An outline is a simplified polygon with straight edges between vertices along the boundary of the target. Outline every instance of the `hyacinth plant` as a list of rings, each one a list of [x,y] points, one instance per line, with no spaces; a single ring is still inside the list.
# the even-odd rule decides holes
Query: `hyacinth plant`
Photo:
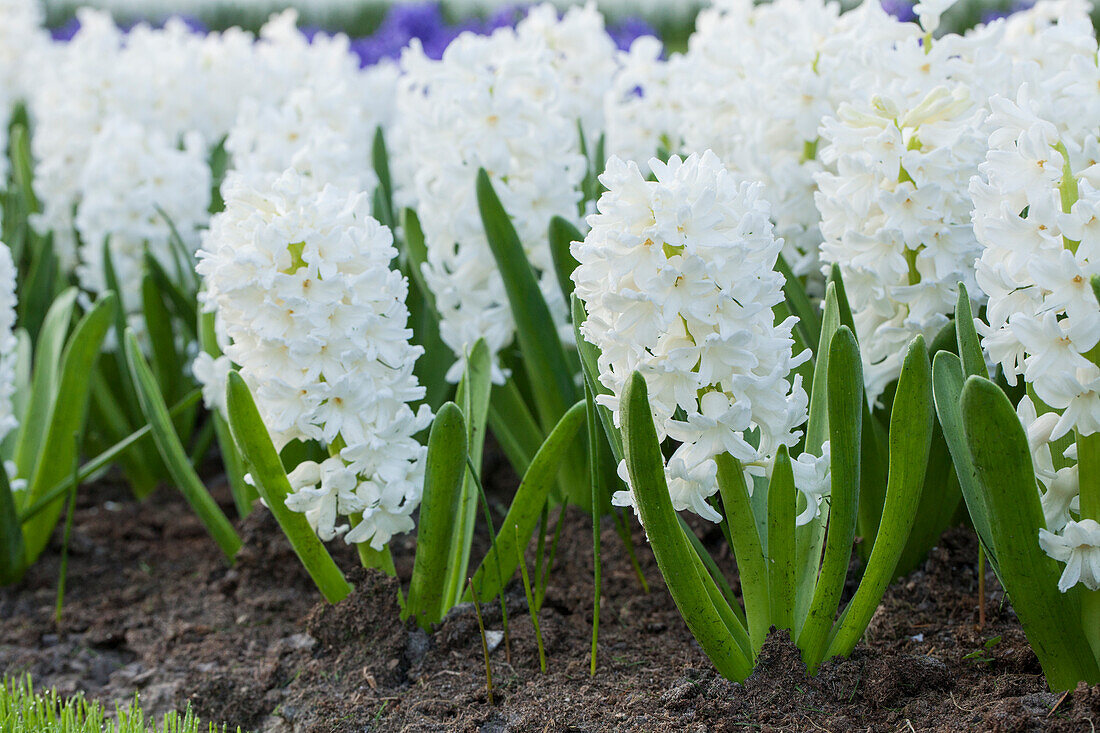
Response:
[[[1075,56],[1049,88],[1023,87],[1014,98],[994,98],[988,154],[971,186],[976,233],[984,245],[976,280],[990,300],[983,319],[972,319],[968,301],[958,303],[959,356],[937,356],[934,371],[936,405],[975,527],[1053,689],[1071,689],[1078,681],[1100,682],[1100,396],[1096,390],[1100,376],[1100,272],[1097,268],[1095,149],[1097,143],[1095,102],[1071,113],[1073,99],[1092,99],[1082,90],[1098,79],[1094,46]],[[1000,369],[996,381],[989,380],[987,359]]]
[[[774,235],[759,184],[737,184],[713,154],[648,162],[656,180],[645,180],[637,166],[612,159],[602,180],[606,187],[586,240],[574,245],[578,330],[586,376],[629,489],[614,498],[636,509],[670,591],[689,627],[720,672],[734,680],[747,678],[770,627],[789,629],[812,673],[827,657],[851,653],[893,575],[915,517],[931,440],[933,418],[928,352],[921,337],[911,343],[892,412],[889,482],[877,537],[857,592],[838,620],[836,616],[855,537],[860,486],[861,428],[864,404],[859,353],[852,330],[842,322],[837,280],[828,284],[820,341],[808,395],[796,370],[811,354],[793,354],[795,317],[784,314],[783,276],[773,269],[782,243]],[[736,600],[719,569],[675,512],[686,509],[722,526],[736,557],[745,609]]]

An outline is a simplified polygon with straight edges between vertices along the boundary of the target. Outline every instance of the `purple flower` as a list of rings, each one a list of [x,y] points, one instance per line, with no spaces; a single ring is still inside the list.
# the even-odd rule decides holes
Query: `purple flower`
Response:
[[[910,0],[882,0],[881,5],[884,10],[895,17],[900,21],[905,22],[916,21],[916,16],[913,8],[915,3]]]
[[[633,42],[638,38],[644,36],[658,36],[657,31],[642,18],[626,18],[608,27],[608,33],[620,50],[628,50]]]

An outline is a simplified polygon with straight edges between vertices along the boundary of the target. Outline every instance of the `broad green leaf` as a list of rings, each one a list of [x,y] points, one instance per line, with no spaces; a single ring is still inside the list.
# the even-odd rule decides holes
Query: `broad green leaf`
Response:
[[[770,596],[768,570],[763,548],[754,517],[744,473],[741,464],[727,453],[716,456],[718,485],[726,519],[729,525],[737,565],[749,634],[754,655],[760,651],[771,624]]]
[[[492,547],[473,576],[472,581],[479,598],[490,599],[499,592],[518,567],[516,536],[523,542],[530,540],[568,450],[585,420],[585,401],[580,401],[567,411],[542,444],[522,479]],[[472,600],[468,590],[462,600]]]
[[[479,208],[488,241],[505,286],[516,327],[516,335],[533,391],[537,416],[544,430],[549,430],[578,398],[576,386],[557,329],[518,236],[492,185],[487,173],[482,168],[477,176],[477,195]],[[588,503],[588,484],[584,477],[585,462],[579,442],[571,451],[574,455],[568,463],[565,474],[570,500],[584,508]]]
[[[425,467],[423,497],[420,505],[414,566],[405,611],[425,630],[439,622],[451,604],[446,594],[447,574],[451,554],[454,518],[457,514],[466,468],[466,427],[461,410],[452,402],[445,403],[436,415],[430,432]]]
[[[656,560],[675,603],[693,635],[719,672],[725,677],[740,681],[746,679],[752,670],[751,654],[737,643],[731,625],[740,625],[715,587],[713,593],[706,587],[715,585],[708,573],[699,574],[701,565],[682,531],[668,491],[663,460],[649,404],[644,378],[636,372],[628,382],[623,394],[622,430],[627,468],[640,516]]]
[[[412,209],[405,209],[403,213],[404,251],[406,260],[404,269],[409,281],[408,303],[414,343],[424,348],[425,352],[417,361],[414,370],[420,384],[426,387],[425,402],[434,409],[441,405],[450,395],[451,387],[446,379],[446,375],[455,361],[452,351],[442,340],[439,331],[439,317],[436,307],[434,295],[428,287],[422,269],[426,262],[427,252],[422,229],[416,214]]]
[[[781,446],[776,455],[768,490],[768,517],[767,550],[771,615],[772,622],[780,629],[793,629],[796,580],[795,553],[795,530],[797,493],[790,460],[786,446]]]
[[[166,404],[152,371],[142,354],[136,337],[132,329],[127,329],[124,349],[141,405],[151,428],[152,435],[164,462],[175,484],[227,559],[231,563],[241,547],[241,542],[229,521],[216,503],[195,471],[178,437]]]
[[[571,277],[574,270],[579,264],[571,253],[570,249],[573,242],[583,241],[584,237],[578,229],[569,221],[559,216],[554,216],[551,221],[549,228],[549,244],[556,275],[564,297],[568,303],[572,295],[574,287]]]
[[[986,496],[980,484],[976,468],[971,457],[965,436],[961,406],[961,397],[966,377],[960,357],[947,351],[936,354],[933,363],[933,394],[939,424],[950,453],[960,488],[979,539],[995,571],[999,573]]]
[[[467,356],[465,372],[457,390],[456,400],[465,420],[466,437],[465,443],[472,465],[480,473],[491,387],[491,357],[485,341],[480,338]],[[447,578],[446,597],[450,599],[450,605],[459,602],[466,581],[478,506],[478,494],[474,476],[467,471],[463,480],[455,520],[455,530],[452,537],[451,560]]]
[[[249,390],[240,373],[230,372],[227,386],[227,406],[230,428],[260,494],[287,537],[304,567],[328,602],[337,603],[348,595],[352,589],[326,549],[314,532],[305,516],[286,507],[285,499],[292,492],[289,480]]]
[[[49,427],[50,415],[57,397],[62,364],[61,359],[68,335],[77,293],[76,287],[63,292],[54,302],[47,314],[40,331],[33,358],[33,378],[30,396],[24,420],[20,426],[15,448],[16,476],[26,478],[34,475]]]
[[[848,569],[855,533],[859,492],[861,437],[864,401],[862,367],[859,351],[854,335],[847,326],[841,326],[834,335],[829,350],[828,393],[831,487],[828,527],[820,573],[811,603],[801,627],[797,642],[809,671],[814,673],[825,652],[829,634],[836,616]]]
[[[1014,409],[1006,396],[995,384],[979,376],[970,376],[963,387],[961,405],[964,433],[988,507],[993,541],[1002,581],[1031,646],[1042,664],[1048,683],[1053,690],[1072,689],[1081,679],[1091,684],[1100,682],[1100,672],[1081,624],[1080,587],[1062,595],[1057,586],[1062,567],[1040,548],[1038,534],[1045,526],[1028,440]]]
[[[879,529],[862,578],[854,596],[834,628],[826,657],[849,655],[864,632],[890,581],[905,547],[918,510],[933,433],[934,417],[929,356],[922,337],[917,336],[911,343],[904,361],[891,413],[889,436],[889,472],[884,506]]]
[[[118,302],[113,293],[107,293],[100,298],[76,326],[64,349],[56,392],[58,396],[50,409],[45,441],[41,443],[43,455],[37,462],[26,492],[26,504],[32,504],[52,486],[70,476],[76,457],[75,436],[82,434],[87,413],[90,379],[104,339],[113,319]],[[63,499],[59,499],[23,526],[27,562],[32,565],[46,545],[62,509]]]

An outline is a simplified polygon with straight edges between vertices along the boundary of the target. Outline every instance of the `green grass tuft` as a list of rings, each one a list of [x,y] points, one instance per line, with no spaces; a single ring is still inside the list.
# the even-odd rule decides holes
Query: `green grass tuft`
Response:
[[[66,699],[59,696],[54,689],[43,693],[34,691],[29,675],[21,678],[5,678],[0,686],[0,733],[200,733],[228,733],[228,729],[211,723],[204,727],[189,708],[183,715],[172,711],[159,722],[146,720],[136,694],[133,702],[128,706],[116,709],[110,718],[100,703],[87,700],[82,694]],[[239,727],[235,733],[242,733]]]

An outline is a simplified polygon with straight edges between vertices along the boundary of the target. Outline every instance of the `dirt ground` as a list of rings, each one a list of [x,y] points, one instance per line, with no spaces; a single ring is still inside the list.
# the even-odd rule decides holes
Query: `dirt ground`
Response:
[[[826,663],[818,676],[807,679],[796,651],[784,634],[770,637],[755,675],[742,685],[720,679],[691,637],[666,591],[639,529],[635,533],[638,558],[652,591],[643,592],[610,521],[603,528],[603,582],[597,674],[588,675],[593,591],[590,522],[584,514],[568,511],[540,622],[549,668],[540,674],[535,640],[521,584],[515,579],[506,591],[511,649],[500,643],[491,654],[494,702],[488,700],[481,639],[472,605],[459,607],[430,635],[399,622],[395,580],[355,569],[355,554],[337,544],[335,553],[357,589],[343,604],[327,606],[321,600],[267,511],[260,507],[239,525],[245,545],[235,567],[226,566],[178,494],[165,488],[142,506],[131,501],[121,487],[100,483],[81,494],[71,540],[68,591],[60,625],[52,618],[61,553],[58,537],[21,584],[0,591],[0,669],[6,674],[30,672],[38,685],[124,703],[137,692],[149,713],[191,705],[203,718],[258,731],[730,731],[750,729],[804,731],[1093,731],[1100,720],[1100,686],[1057,695],[1046,690],[1037,661],[991,573],[987,626],[977,629],[975,542],[964,529],[947,532],[922,568],[892,587],[853,657]],[[393,548],[400,576],[408,580],[413,540],[404,538]],[[733,565],[714,529],[702,537],[725,569]],[[482,608],[488,629],[501,630],[500,605],[493,601]]]

